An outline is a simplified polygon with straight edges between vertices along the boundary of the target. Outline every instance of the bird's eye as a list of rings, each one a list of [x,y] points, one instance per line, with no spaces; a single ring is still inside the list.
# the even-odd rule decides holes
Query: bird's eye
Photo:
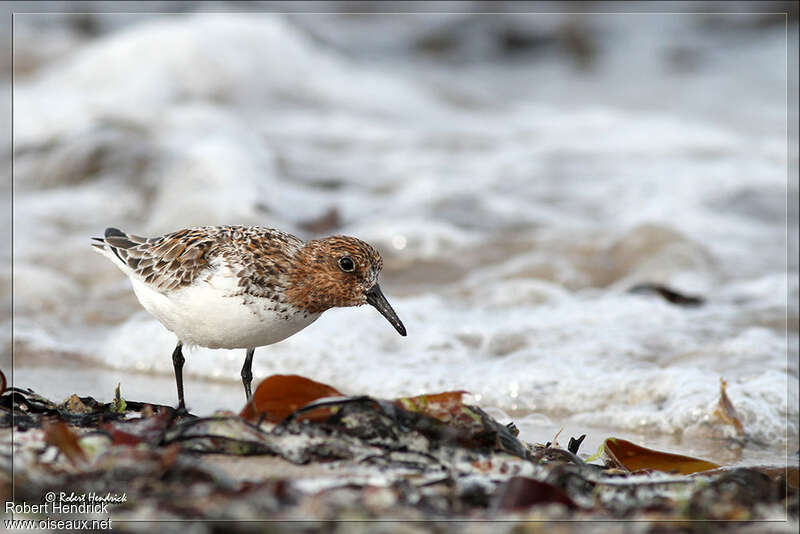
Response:
[[[352,272],[355,268],[355,263],[350,257],[346,256],[339,259],[338,264],[342,271],[347,272]]]

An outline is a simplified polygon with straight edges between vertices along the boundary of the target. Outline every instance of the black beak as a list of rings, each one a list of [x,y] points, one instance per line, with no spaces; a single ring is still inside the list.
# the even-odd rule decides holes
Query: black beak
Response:
[[[406,330],[404,326],[382,292],[378,284],[376,284],[366,292],[366,299],[368,303],[376,308],[394,327],[402,336],[406,336]]]

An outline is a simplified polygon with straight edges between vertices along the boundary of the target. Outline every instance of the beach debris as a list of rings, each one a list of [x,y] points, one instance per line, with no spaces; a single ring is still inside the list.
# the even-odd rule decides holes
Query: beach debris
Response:
[[[78,466],[86,461],[86,455],[79,444],[78,437],[69,427],[66,423],[59,421],[53,421],[45,419],[42,425],[44,432],[44,442],[48,445],[54,446],[67,457],[67,458],[74,466]]]
[[[636,472],[652,470],[669,473],[690,474],[720,468],[718,464],[697,458],[649,449],[623,439],[611,437],[604,440],[599,449],[597,454],[587,460],[587,462],[603,456],[607,459],[610,467],[628,472]]]
[[[553,463],[556,464],[570,464],[593,470],[599,466],[592,465],[586,463],[574,453],[566,449],[561,448],[548,441],[546,444],[528,444],[529,452],[529,458],[541,465]]]
[[[552,441],[546,443],[545,446],[547,448],[553,447],[556,448],[560,448],[560,447],[557,441],[558,438],[563,431],[563,427],[561,427],[556,433],[553,438]]]
[[[275,423],[279,422],[290,414],[316,400],[328,397],[343,397],[342,393],[332,387],[298,375],[272,375],[264,380],[259,384],[251,398],[240,413],[241,417],[251,421],[257,421],[262,418]],[[305,413],[301,419],[312,420],[316,417],[326,417],[331,411],[323,409],[317,413]]]
[[[142,409],[139,413],[139,417],[131,417],[132,413],[128,412],[129,417],[109,421],[99,426],[99,429],[107,433],[114,445],[135,445],[143,443],[153,446],[158,446],[163,444],[166,432],[173,425],[182,420],[177,418],[175,413],[167,410],[160,410],[154,415],[147,414],[152,408],[148,405],[144,405],[146,409]],[[194,420],[191,416],[184,420]]]
[[[567,450],[573,454],[577,455],[579,450],[580,446],[586,437],[586,434],[582,434],[579,438],[570,437],[570,440],[568,444]]]
[[[560,488],[548,482],[534,479],[529,477],[516,476],[509,479],[497,488],[494,509],[507,511],[525,509],[535,505],[555,503],[561,504],[569,509],[574,510],[578,508],[577,504]]]
[[[519,435],[519,430],[515,423],[513,421],[506,424],[506,427],[509,431],[514,437],[518,437]]]
[[[280,428],[289,428],[294,423],[309,421],[328,423],[328,427],[335,429],[343,425],[350,432],[368,440],[376,436],[392,436],[397,440],[402,433],[419,434],[435,441],[445,443],[455,442],[462,446],[476,448],[495,448],[519,457],[526,457],[526,449],[508,428],[498,423],[479,408],[463,403],[464,391],[454,391],[388,400],[374,399],[367,396],[344,397],[339,391],[327,385],[296,375],[274,375],[261,382],[252,398],[239,415],[251,422],[264,420],[280,424]],[[288,460],[299,456],[296,452],[285,456]],[[299,454],[304,460],[308,454]]]
[[[395,405],[403,408],[409,411],[430,416],[446,423],[462,418],[465,416],[475,421],[476,416],[463,406],[463,396],[468,392],[464,391],[449,391],[436,394],[399,398],[394,401]]]
[[[557,436],[546,445],[521,442],[510,427],[497,422],[478,406],[466,404],[463,390],[389,400],[342,395],[337,389],[302,377],[269,377],[246,419],[232,412],[217,412],[208,417],[198,417],[163,406],[127,401],[124,413],[114,412],[115,405],[75,395],[72,404],[89,413],[74,413],[45,399],[29,390],[11,389],[0,395],[0,436],[10,439],[8,428],[15,425],[15,486],[18,498],[39,498],[49,486],[84,493],[126,492],[126,503],[112,512],[115,521],[145,517],[223,521],[266,518],[281,520],[403,519],[407,520],[492,519],[622,519],[684,521],[691,519],[761,519],[797,510],[797,469],[769,466],[762,469],[719,467],[703,460],[649,450],[621,439],[609,438],[600,449],[607,465],[588,464],[575,455],[586,435],[571,439],[567,450],[557,447]],[[278,393],[267,394],[268,385],[300,389],[282,405]],[[17,412],[14,419],[8,418],[8,406]]]
[[[693,295],[689,295],[679,292],[664,285],[655,283],[640,283],[627,290],[631,293],[646,294],[655,294],[659,295],[669,302],[680,306],[695,307],[703,305],[705,301],[704,297]]]
[[[744,428],[739,416],[728,396],[726,392],[727,382],[720,376],[720,397],[713,414],[721,419],[725,423],[731,425],[735,428],[737,436],[744,436],[745,434]]]
[[[762,466],[750,466],[746,469],[754,470],[767,476],[773,481],[778,482],[780,487],[784,487],[789,491],[797,492],[800,479],[800,468],[796,465],[772,466],[760,465]],[[722,466],[717,469],[701,472],[689,475],[693,477],[712,476],[725,474],[737,469],[726,466]]]
[[[767,474],[756,469],[741,468],[734,470],[727,470],[712,478],[704,479],[704,483],[698,485],[691,495],[687,508],[688,515],[693,518],[701,518],[712,517],[724,520],[754,520],[753,508],[758,505],[779,502],[786,496],[786,488],[775,484]]]
[[[83,402],[76,394],[72,394],[67,398],[63,404],[63,408],[69,412],[75,414],[85,414],[90,413],[94,410],[85,404]]]
[[[111,410],[116,413],[124,413],[126,409],[126,404],[125,400],[121,397],[120,388],[120,383],[118,383],[115,389],[114,400],[112,401]]]
[[[41,428],[45,418],[51,417],[62,421],[70,425],[83,428],[97,428],[103,423],[124,418],[131,413],[156,413],[167,412],[176,417],[180,417],[173,407],[161,405],[151,405],[140,402],[127,401],[125,413],[114,412],[112,403],[101,403],[90,397],[82,397],[72,394],[63,404],[57,404],[40,396],[33,391],[20,388],[13,387],[7,389],[0,397],[0,428],[11,426],[12,422],[19,429]]]

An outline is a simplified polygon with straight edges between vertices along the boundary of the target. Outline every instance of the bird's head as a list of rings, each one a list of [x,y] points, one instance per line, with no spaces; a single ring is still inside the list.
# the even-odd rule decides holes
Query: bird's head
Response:
[[[290,275],[290,282],[287,294],[295,305],[311,313],[319,313],[333,307],[359,306],[367,303],[375,307],[392,325],[401,335],[406,336],[405,327],[383,294],[377,282],[383,263],[380,254],[373,246],[356,238],[347,236],[333,236],[309,241],[298,253],[294,268]]]

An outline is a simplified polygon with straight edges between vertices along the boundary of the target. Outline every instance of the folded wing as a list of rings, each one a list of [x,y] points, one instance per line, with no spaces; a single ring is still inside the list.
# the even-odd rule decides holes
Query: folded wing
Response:
[[[115,228],[106,228],[104,238],[92,238],[99,243],[91,244],[97,249],[116,263],[126,274],[135,276],[150,286],[161,291],[169,291],[190,285],[207,271],[215,242],[203,229],[186,229],[152,238],[147,238],[125,233]]]

